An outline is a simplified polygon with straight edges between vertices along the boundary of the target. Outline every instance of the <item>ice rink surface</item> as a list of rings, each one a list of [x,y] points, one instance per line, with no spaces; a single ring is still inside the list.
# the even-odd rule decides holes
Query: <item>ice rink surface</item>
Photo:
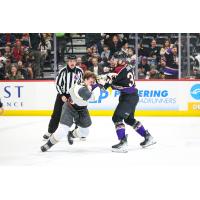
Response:
[[[75,141],[74,146],[69,146],[66,140],[64,140],[45,153],[40,152],[40,147],[43,143],[42,138],[47,129],[49,117],[0,117],[0,186],[2,199],[5,200],[17,199],[24,200],[46,199],[51,200],[114,200],[144,200],[148,199],[157,200],[167,200],[200,199],[199,189],[200,173],[200,118],[190,117],[140,117],[138,118],[156,139],[157,144],[146,149],[142,149],[139,144],[143,139],[135,133],[131,127],[127,127],[129,146],[129,153],[112,153],[110,147],[118,142],[113,124],[110,117],[92,117],[93,124],[90,130],[90,134],[86,141]]]
[[[128,153],[115,153],[111,152],[111,146],[118,142],[115,132],[115,130],[110,117],[92,117],[93,124],[90,129],[90,134],[86,141],[82,141],[76,140],[72,146],[68,145],[67,140],[64,140],[53,147],[47,152],[44,153],[40,152],[40,146],[45,143],[42,139],[43,134],[46,132],[49,120],[49,117],[0,117],[0,166],[44,166],[48,165],[55,166],[77,166],[79,165],[87,167],[87,165],[100,166],[106,165],[110,167],[122,164],[130,165],[134,166],[139,165],[198,165],[200,168],[200,118],[196,117],[182,117],[178,118],[162,117],[143,117],[138,118],[155,138],[158,143],[146,149],[142,149],[138,144],[143,140],[130,126],[125,126],[127,127],[129,151]]]

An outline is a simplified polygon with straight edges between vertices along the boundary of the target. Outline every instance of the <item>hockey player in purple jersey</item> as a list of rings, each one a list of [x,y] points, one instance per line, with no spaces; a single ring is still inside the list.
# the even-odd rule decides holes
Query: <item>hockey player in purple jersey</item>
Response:
[[[121,93],[119,98],[119,102],[115,110],[113,115],[112,120],[115,126],[117,135],[119,140],[118,144],[112,146],[112,151],[115,152],[128,152],[127,140],[127,136],[128,136],[125,132],[125,126],[124,122],[129,125],[133,127],[133,128],[138,134],[144,138],[144,141],[139,144],[143,147],[146,147],[152,145],[156,143],[153,138],[148,131],[144,127],[141,122],[136,120],[134,116],[136,106],[139,100],[138,91],[135,86],[134,75],[134,70],[132,66],[130,65],[125,65],[119,72],[118,74],[108,74],[106,78],[106,84],[104,81],[104,88],[106,89],[111,86],[113,90],[119,90]]]

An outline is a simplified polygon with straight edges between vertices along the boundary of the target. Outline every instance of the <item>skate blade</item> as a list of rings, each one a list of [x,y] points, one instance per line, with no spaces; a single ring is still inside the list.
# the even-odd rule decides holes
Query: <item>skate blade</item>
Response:
[[[110,151],[117,153],[128,153],[128,150],[126,149],[113,149]]]
[[[86,138],[79,138],[80,141],[86,141]]]
[[[146,145],[142,146],[142,148],[146,148],[153,145],[157,143],[156,141],[152,141],[152,142]]]

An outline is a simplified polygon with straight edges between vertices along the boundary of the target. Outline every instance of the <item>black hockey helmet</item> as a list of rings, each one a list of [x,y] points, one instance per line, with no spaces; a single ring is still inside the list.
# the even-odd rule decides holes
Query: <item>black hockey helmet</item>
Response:
[[[76,59],[77,58],[76,55],[71,54],[67,56],[68,61],[70,59],[73,60],[71,59]]]

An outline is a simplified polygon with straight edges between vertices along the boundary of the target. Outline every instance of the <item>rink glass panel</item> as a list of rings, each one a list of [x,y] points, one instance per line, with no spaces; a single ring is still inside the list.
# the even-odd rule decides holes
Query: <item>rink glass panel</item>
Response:
[[[200,79],[200,33],[122,33],[117,34],[121,40],[126,39],[128,43],[128,47],[134,51],[135,56],[133,64],[135,68],[135,75],[136,79],[145,79],[147,76],[141,76],[138,71],[138,66],[141,62],[142,56],[141,58],[140,52],[141,44],[145,48],[149,48],[151,44],[152,39],[156,39],[158,48],[162,48],[165,40],[170,38],[171,44],[177,45],[178,49],[178,59],[180,72],[179,75],[179,79],[183,78],[192,79]],[[46,43],[52,47],[47,50],[47,55],[45,55],[45,48],[40,46],[38,51],[40,51],[40,68],[41,72],[40,76],[34,79],[54,80],[59,70],[66,65],[66,59],[67,55],[71,54],[75,54],[79,57],[84,57],[87,52],[87,47],[96,45],[98,47],[104,43],[107,38],[105,38],[105,34],[97,33],[42,33],[43,36],[46,37]],[[16,33],[12,34],[12,38],[9,40],[15,40],[8,44],[12,50],[16,45],[16,41],[21,41],[21,45],[27,50],[23,53],[37,56],[27,44],[26,38],[26,34],[22,33]],[[7,37],[5,33],[0,33],[1,66],[7,62],[2,59],[6,47],[5,38]],[[148,63],[150,66],[151,70],[156,70],[159,64],[154,58],[148,57]],[[163,79],[159,76],[153,76],[153,79]],[[35,70],[34,61],[32,67],[34,73]],[[112,37],[113,33],[111,34],[106,34],[111,37]],[[101,54],[101,52],[98,52],[100,48],[99,47],[97,53]],[[28,69],[28,64],[25,68]]]

